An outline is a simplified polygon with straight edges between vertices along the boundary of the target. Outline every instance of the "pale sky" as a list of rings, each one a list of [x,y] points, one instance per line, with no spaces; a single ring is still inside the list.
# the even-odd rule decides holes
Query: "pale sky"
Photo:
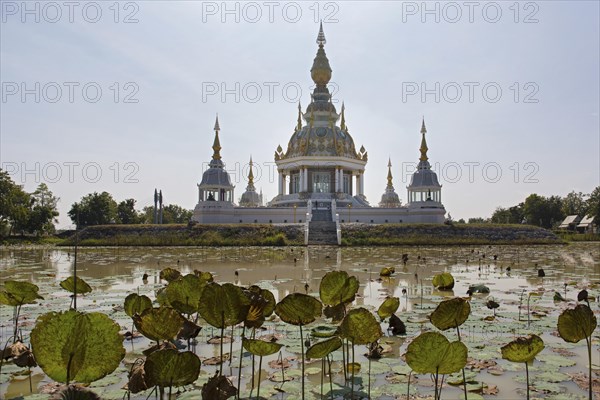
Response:
[[[0,166],[29,191],[44,181],[59,198],[60,228],[71,225],[67,213],[72,203],[91,192],[109,191],[117,201],[135,197],[138,209],[152,203],[154,188],[162,189],[165,202],[192,209],[197,201],[197,184],[211,156],[215,115],[220,115],[222,157],[234,181],[236,201],[246,188],[247,162],[251,155],[261,171],[255,171],[255,183],[268,201],[277,194],[273,155],[278,144],[285,148],[296,124],[298,99],[304,108],[309,104],[312,81],[309,73],[317,48],[318,19],[322,19],[327,42],[325,49],[333,70],[332,89],[338,110],[345,101],[347,125],[358,149],[363,144],[369,155],[365,176],[365,194],[372,205],[376,205],[385,189],[388,157],[393,163],[394,187],[405,202],[406,188],[419,155],[421,117],[425,117],[430,160],[442,183],[442,201],[453,218],[489,217],[497,206],[512,207],[531,193],[563,196],[573,190],[587,193],[600,184],[599,71],[599,1],[471,2],[239,2],[149,1],[115,2],[27,2],[2,0],[0,29],[2,98],[0,104]]]

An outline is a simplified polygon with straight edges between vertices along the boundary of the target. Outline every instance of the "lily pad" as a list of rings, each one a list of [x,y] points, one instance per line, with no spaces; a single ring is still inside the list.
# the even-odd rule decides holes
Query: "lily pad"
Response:
[[[149,297],[143,295],[139,295],[135,293],[131,293],[125,298],[124,305],[124,310],[126,314],[130,317],[132,317],[136,314],[141,314],[145,310],[152,307],[152,302]]]
[[[89,383],[99,379],[113,372],[119,365],[125,354],[121,338],[119,334],[120,327],[104,314],[96,312],[84,313],[70,310],[62,313],[52,312],[43,315],[38,318],[36,326],[31,333],[31,342],[35,359],[46,374],[55,381],[67,383],[71,381]]]
[[[4,290],[0,290],[0,304],[3,304],[13,306],[17,306],[25,304],[33,304],[38,299],[44,299],[38,293],[40,287],[28,282],[9,280],[4,282]]]
[[[406,354],[406,362],[416,373],[447,374],[456,372],[462,369],[466,365],[468,352],[467,347],[461,342],[457,341],[453,342],[449,342],[445,336],[437,332],[425,332],[420,335],[411,342],[408,346]]]
[[[380,306],[377,311],[378,315],[382,321],[390,316],[396,312],[400,305],[400,301],[398,297],[388,297]]]
[[[447,272],[443,272],[443,273],[435,275],[432,280],[433,286],[439,290],[453,290],[455,282],[452,274]]]
[[[356,345],[368,344],[377,341],[383,334],[381,327],[371,312],[364,308],[359,308],[349,311],[338,328],[338,332],[342,338],[346,338]]]
[[[183,352],[179,352],[176,350],[166,349],[154,352],[148,356],[144,365],[144,369],[146,374],[146,381],[149,387],[154,386],[164,387],[175,386],[177,387],[193,383],[197,379],[200,372],[201,362],[199,358],[193,353],[189,351]]]
[[[92,289],[90,285],[82,279],[78,277],[75,279],[71,276],[60,282],[60,287],[72,293],[75,293],[75,289],[77,290],[77,294],[84,294],[92,292]],[[76,283],[76,289],[75,286],[75,281]]]
[[[459,297],[442,301],[433,312],[430,317],[430,320],[434,326],[441,330],[445,330],[462,325],[467,319],[471,310],[470,303],[464,299]]]
[[[299,293],[294,293],[288,295],[277,304],[275,308],[275,313],[285,322],[294,325],[306,325],[312,322],[322,314],[322,303],[314,297]]]
[[[175,269],[171,268],[166,268],[162,270],[161,269],[159,276],[160,280],[166,280],[167,282],[171,282],[181,277],[181,272]]]
[[[166,340],[170,340],[174,338],[182,328],[185,319],[175,310],[172,308],[162,306],[158,308],[149,308],[145,310],[140,314],[136,314],[132,317],[135,325],[139,332],[148,338],[155,341]]]
[[[543,340],[538,335],[531,335],[527,337],[520,337],[509,343],[501,348],[502,358],[512,362],[523,363],[533,360],[537,354],[545,348]]]
[[[567,342],[576,343],[592,335],[593,332],[597,326],[597,320],[595,315],[587,305],[579,304],[573,309],[565,310],[558,318],[558,331],[560,336]]]
[[[244,349],[257,356],[264,357],[275,353],[279,351],[283,345],[278,343],[272,342],[268,342],[258,339],[251,339],[243,338],[242,342]]]
[[[331,271],[324,276],[320,282],[319,293],[322,303],[326,305],[333,306],[343,303],[348,303],[353,301],[358,290],[359,286],[359,280],[354,276],[349,276],[347,272],[343,271]]]
[[[332,352],[338,349],[342,346],[342,340],[336,336],[331,338],[317,343],[313,345],[306,351],[306,355],[308,358],[319,359],[325,357]]]

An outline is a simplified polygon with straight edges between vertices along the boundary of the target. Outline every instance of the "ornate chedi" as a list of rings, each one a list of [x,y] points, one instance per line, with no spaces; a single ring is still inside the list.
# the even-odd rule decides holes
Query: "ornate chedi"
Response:
[[[253,165],[252,157],[250,157],[249,165],[248,184],[245,191],[242,195],[238,204],[242,207],[258,207],[262,206],[262,195],[256,192],[256,189],[254,184]]]
[[[425,125],[424,118],[422,121],[420,154],[419,163],[415,172],[413,173],[410,184],[407,188],[408,194],[408,201],[410,205],[418,207],[435,207],[433,208],[443,207],[441,204],[441,186],[438,181],[437,174],[431,170],[431,166],[428,160],[428,148],[425,136],[427,132]]]
[[[392,165],[391,162],[391,158],[388,161],[388,166],[387,185],[384,193],[381,198],[379,205],[379,207],[388,208],[393,208],[401,206],[401,202],[398,195],[395,191],[392,181],[393,179],[391,169]]]
[[[333,73],[324,49],[326,41],[321,24],[317,40],[318,48],[310,73],[316,88],[311,95],[311,101],[304,113],[299,103],[297,123],[285,151],[279,145],[274,154],[279,174],[279,187],[278,194],[270,204],[274,206],[304,205],[310,199],[330,200],[335,199],[343,205],[368,206],[364,193],[363,175],[368,157],[363,145],[357,153],[353,138],[350,134],[346,122],[345,107],[342,103],[341,113],[337,112],[327,85]]]

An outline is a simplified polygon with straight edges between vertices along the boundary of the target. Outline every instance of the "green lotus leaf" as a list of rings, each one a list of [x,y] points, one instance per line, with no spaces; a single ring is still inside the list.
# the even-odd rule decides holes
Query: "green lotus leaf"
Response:
[[[380,271],[380,276],[384,277],[388,277],[392,275],[393,272],[392,269],[391,269],[387,267],[383,267]]]
[[[597,318],[589,307],[583,304],[579,304],[573,309],[566,309],[558,318],[558,330],[559,334],[564,341],[575,343],[592,335],[597,326]]]
[[[353,301],[358,290],[359,286],[359,280],[354,276],[349,276],[347,272],[343,271],[331,271],[324,276],[320,282],[319,293],[322,303],[326,305],[333,306],[342,303],[348,303]]]
[[[154,352],[148,356],[145,362],[144,367],[146,375],[146,381],[148,386],[168,387],[173,386],[177,387],[191,384],[197,380],[200,372],[201,362],[197,355],[189,351],[181,352],[171,349],[167,349]]]
[[[380,306],[377,311],[378,315],[382,321],[390,316],[396,312],[400,305],[400,301],[398,297],[388,297]]]
[[[194,275],[198,276],[200,279],[202,281],[206,283],[210,283],[214,281],[214,277],[213,276],[210,272],[205,272],[197,270],[194,270]]]
[[[189,274],[172,281],[166,286],[165,293],[168,303],[175,309],[184,314],[192,314],[197,312],[202,292],[207,283],[197,276],[193,274]]]
[[[329,354],[338,349],[342,346],[342,340],[337,336],[336,336],[329,339],[316,343],[309,348],[306,352],[306,357],[314,359],[319,359],[325,357]]]
[[[533,360],[537,354],[543,350],[545,346],[543,341],[538,335],[531,335],[527,337],[520,337],[501,347],[502,358],[513,362],[524,363]]]
[[[86,313],[70,310],[65,312],[50,312],[39,317],[35,327],[31,333],[31,345],[36,360],[45,373],[54,380],[60,382],[74,381],[84,383],[89,383],[97,380],[113,372],[119,365],[125,354],[122,338],[119,334],[120,327],[106,315],[98,312]]]
[[[60,283],[60,287],[72,293],[75,293],[75,281],[76,285],[77,294],[84,294],[89,293],[93,290],[90,285],[82,279],[78,277],[75,279],[71,276],[61,282]]]
[[[452,290],[454,286],[455,282],[453,277],[450,273],[446,272],[443,272],[443,273],[435,275],[433,278],[432,283],[434,287],[440,290]]]
[[[181,277],[181,273],[177,270],[172,268],[166,268],[162,270],[161,270],[159,274],[159,278],[162,280],[166,280],[167,282],[171,282]]]
[[[364,308],[357,308],[348,312],[338,328],[338,332],[341,337],[349,340],[356,345],[368,344],[377,341],[383,334],[379,323],[371,312]]]
[[[124,304],[124,310],[126,314],[130,317],[132,317],[136,314],[141,314],[145,310],[152,307],[152,302],[150,298],[144,295],[140,295],[133,293],[128,295],[125,299]]]
[[[158,341],[163,340],[171,340],[177,335],[184,323],[184,319],[177,311],[172,308],[162,306],[158,308],[150,308],[146,309],[140,314],[134,314],[132,318],[137,329],[141,333],[146,337],[152,340]]]
[[[205,286],[200,300],[199,307],[200,315],[211,325],[217,328],[222,328],[240,323],[246,318],[250,307],[250,302],[240,287],[227,283],[222,285],[213,282]]]
[[[432,313],[430,316],[430,320],[434,326],[441,330],[445,330],[462,325],[467,319],[470,313],[470,303],[464,299],[459,297],[458,297],[442,301]]]
[[[27,282],[9,280],[4,282],[4,290],[0,292],[0,303],[5,305],[16,306],[26,304],[34,304],[36,299],[44,299],[38,293],[39,287],[31,283]]]
[[[283,345],[278,343],[272,342],[268,342],[258,339],[251,339],[243,338],[242,341],[243,347],[252,354],[256,356],[267,356],[275,353],[279,351]]]
[[[448,374],[460,371],[466,365],[468,353],[467,347],[461,341],[449,342],[447,338],[439,332],[425,332],[418,336],[408,345],[406,355],[406,363],[417,373]]]
[[[311,329],[311,334],[313,337],[324,338],[328,338],[334,336],[337,332],[337,326],[319,325]]]
[[[294,325],[306,325],[313,322],[316,318],[321,316],[322,312],[322,303],[314,297],[299,293],[294,293],[288,295],[277,304],[275,308],[275,313],[285,322]]]

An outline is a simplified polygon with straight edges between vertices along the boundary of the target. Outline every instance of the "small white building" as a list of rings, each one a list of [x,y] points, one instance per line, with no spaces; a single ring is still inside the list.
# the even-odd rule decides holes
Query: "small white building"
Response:
[[[309,221],[380,223],[444,223],[446,212],[441,199],[441,186],[428,160],[425,122],[422,120],[419,164],[407,189],[407,204],[403,206],[392,185],[391,160],[388,165],[387,185],[378,207],[371,207],[364,193],[364,173],[368,160],[367,150],[362,146],[357,150],[346,123],[344,104],[338,113],[332,101],[332,96],[327,87],[332,75],[332,71],[324,49],[326,41],[321,25],[317,40],[318,48],[311,71],[311,77],[316,86],[311,96],[311,101],[304,111],[298,105],[298,121],[285,150],[279,144],[274,155],[278,173],[278,193],[265,207],[254,186],[251,166],[248,186],[237,207],[233,202],[234,187],[221,162],[218,119],[215,125],[215,138],[213,146],[213,157],[198,186],[199,198],[192,220],[201,223],[305,223]]]

